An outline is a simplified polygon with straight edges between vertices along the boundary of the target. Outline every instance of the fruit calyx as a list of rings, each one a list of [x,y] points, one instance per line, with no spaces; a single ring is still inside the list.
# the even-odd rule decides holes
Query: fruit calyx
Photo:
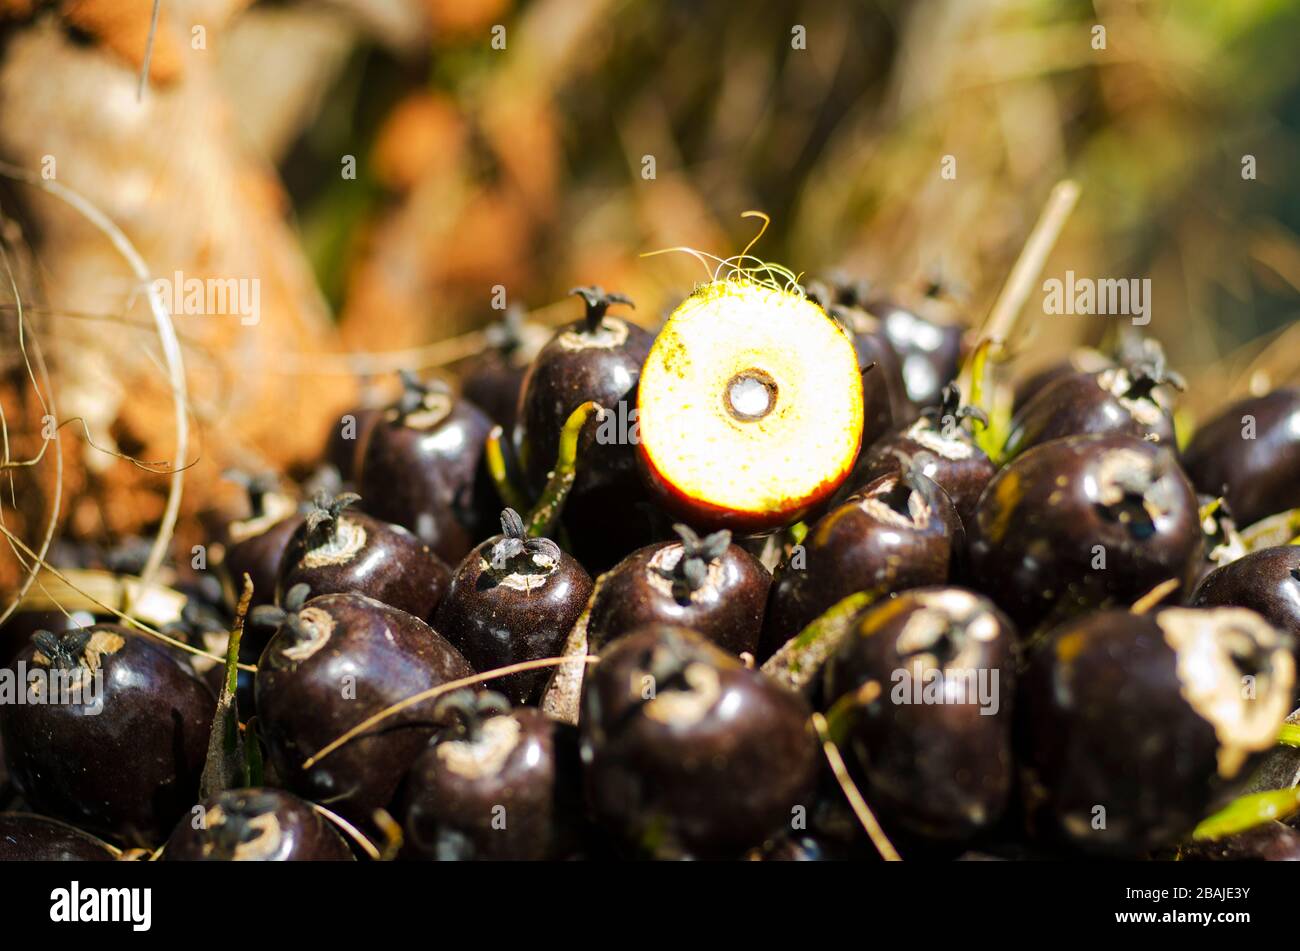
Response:
[[[710,565],[718,561],[731,545],[731,531],[724,529],[701,537],[687,525],[679,523],[672,527],[681,539],[682,554],[672,566],[655,565],[653,570],[671,584],[673,597],[683,603],[690,601],[693,594],[702,588],[708,579]]]
[[[507,575],[519,574],[528,575],[548,574],[558,566],[561,558],[561,550],[555,542],[543,537],[527,537],[522,517],[513,508],[507,508],[501,514],[502,537],[493,544],[489,552],[489,565],[493,573]]]
[[[447,727],[451,732],[450,736],[473,744],[483,739],[485,723],[496,717],[509,715],[513,709],[509,701],[503,694],[492,691],[477,692],[467,687],[450,693],[438,700],[432,711],[434,721]]]
[[[596,336],[601,333],[603,320],[609,307],[615,304],[620,304],[635,308],[634,302],[624,294],[606,291],[598,285],[576,287],[570,290],[570,296],[581,296],[586,306],[584,333],[589,336]]]
[[[517,303],[509,305],[500,320],[489,325],[484,331],[485,339],[489,347],[505,356],[513,354],[523,343],[524,311]]]
[[[268,810],[257,811],[256,805],[250,801],[248,810],[229,811],[215,807],[207,813],[209,854],[226,861],[234,860],[245,854],[267,855],[273,849],[260,845],[254,849],[249,847],[269,834],[278,831],[278,824]],[[211,812],[218,812],[214,818]],[[277,834],[272,837],[278,841]]]
[[[988,424],[988,416],[981,408],[963,403],[960,388],[954,383],[948,383],[942,388],[940,404],[924,408],[921,412],[922,417],[929,423],[930,427],[946,437],[953,437],[966,420],[974,420],[986,428]]]
[[[892,448],[891,453],[899,461],[899,470],[892,480],[870,495],[863,497],[861,504],[869,511],[873,511],[891,521],[900,519],[908,524],[919,527],[926,525],[935,506],[934,492],[938,487],[926,474],[926,468],[936,465],[936,459],[927,451],[908,452],[900,448]]]
[[[404,390],[390,413],[390,419],[400,424],[422,429],[427,429],[436,425],[450,413],[452,401],[447,383],[439,379],[424,381],[411,371],[405,369],[397,371]]]
[[[303,606],[310,596],[310,587],[303,582],[292,586],[282,599],[281,605],[262,605],[255,608],[251,615],[252,622],[258,626],[277,627],[283,626],[289,629],[297,642],[302,643],[315,638],[317,634],[313,627],[303,615]]]
[[[121,636],[108,630],[84,628],[79,628],[57,635],[47,630],[41,630],[34,633],[32,639],[36,649],[32,659],[34,664],[47,666],[67,673],[75,684],[86,674],[93,674],[100,668],[103,656],[114,654],[124,646],[125,642]]]
[[[691,644],[670,627],[664,630],[642,665],[642,669],[649,680],[651,690],[638,689],[639,701],[632,709],[640,709],[652,719],[681,728],[699,721],[707,714],[721,694],[718,671],[695,656]]]
[[[344,520],[341,516],[343,511],[360,500],[360,496],[352,492],[343,492],[331,497],[322,490],[314,497],[312,510],[306,515],[306,539],[309,551],[331,546],[338,546],[340,541],[340,528]]]
[[[1168,367],[1162,347],[1154,339],[1147,339],[1133,346],[1118,366],[1099,371],[1095,376],[1098,385],[1112,395],[1140,422],[1152,424],[1168,409],[1169,399],[1168,390],[1183,391],[1186,387],[1183,377]]]
[[[1154,533],[1156,521],[1171,511],[1173,504],[1168,492],[1161,488],[1168,470],[1169,458],[1161,457],[1154,460],[1140,453],[1122,449],[1107,454],[1098,465],[1097,479],[1099,487],[1097,505],[1106,517],[1124,524],[1135,537],[1146,537]]]
[[[91,631],[83,628],[66,632],[61,637],[47,630],[39,630],[33,634],[32,640],[50,666],[61,670],[70,671],[86,664],[86,650],[91,638]]]

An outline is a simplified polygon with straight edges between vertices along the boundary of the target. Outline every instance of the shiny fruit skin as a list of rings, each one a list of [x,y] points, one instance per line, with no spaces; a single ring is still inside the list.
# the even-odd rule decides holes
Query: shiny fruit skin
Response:
[[[496,504],[495,493],[481,463],[484,444],[493,423],[486,414],[466,399],[449,400],[445,415],[416,413],[404,416],[391,407],[372,429],[364,450],[358,483],[366,511],[373,517],[408,528],[448,565],[460,560],[489,525],[488,514]]]
[[[1168,609],[1141,616],[1124,611],[1097,612],[1059,626],[1033,648],[1016,700],[1020,750],[1031,811],[1043,829],[1089,852],[1124,856],[1179,843],[1205,817],[1243,789],[1255,766],[1274,745],[1278,728],[1291,707],[1295,661],[1280,636],[1252,611],[1229,609]],[[1246,698],[1239,678],[1255,675],[1253,697]],[[1095,821],[1104,808],[1104,825]]]
[[[160,843],[194,800],[203,767],[216,700],[209,689],[161,643],[117,625],[103,624],[89,628],[103,674],[100,714],[86,715],[91,703],[0,704],[0,732],[11,777],[33,809],[131,846],[152,847]],[[33,663],[39,649],[34,640],[15,659],[29,670],[47,665]]]
[[[1232,405],[1195,431],[1183,455],[1185,468],[1198,490],[1213,496],[1225,495],[1237,524],[1248,526],[1269,515],[1300,506],[1300,389],[1279,389],[1263,396],[1246,399]],[[1248,417],[1253,419],[1253,438],[1246,438]]]
[[[1167,399],[1158,389],[1145,396],[1133,398],[1121,394],[1129,379],[1127,369],[1111,368],[1096,373],[1078,372],[1065,374],[1045,385],[1014,417],[1004,453],[1009,458],[1054,439],[1089,434],[1128,436],[1139,439],[1150,439],[1168,447],[1176,447],[1174,426]]]
[[[987,599],[959,588],[925,588],[903,592],[866,610],[855,623],[852,633],[826,664],[823,695],[828,708],[852,693],[860,699],[844,704],[847,744],[865,781],[864,796],[882,814],[918,836],[941,839],[964,839],[996,824],[1006,807],[1013,781],[1012,702],[1015,667],[1015,633],[1009,621]],[[962,701],[948,693],[944,703],[915,702],[916,690],[933,677],[944,677],[949,684],[969,674],[986,680]]]
[[[820,756],[805,701],[687,629],[657,624],[631,633],[610,644],[584,682],[580,725],[588,802],[600,824],[656,856],[730,854],[762,843],[769,835],[788,827],[795,805],[808,805]]]
[[[592,580],[583,567],[567,553],[561,553],[558,562],[552,569],[524,578],[508,573],[494,573],[491,563],[493,549],[504,537],[497,535],[477,547],[458,566],[436,616],[435,626],[478,670],[484,671],[524,661],[557,655],[576,620],[583,611],[592,588]],[[493,687],[518,704],[531,700],[550,674],[548,669],[516,673],[493,681]]]
[[[1214,570],[1204,577],[1193,594],[1190,603],[1194,607],[1230,606],[1247,608],[1261,615],[1275,627],[1300,641],[1300,546],[1288,545],[1254,551]]]
[[[913,309],[886,297],[878,297],[864,302],[865,308],[880,320],[886,337],[900,360],[903,379],[909,399],[918,410],[940,404],[944,386],[956,378],[960,364],[965,329],[959,325],[930,320]]]
[[[518,408],[528,367],[498,351],[492,350],[484,353],[468,370],[462,378],[461,391],[464,397],[480,408],[507,433],[513,432],[517,420]]]
[[[528,368],[518,406],[519,438],[529,480],[536,492],[543,488],[557,457],[561,432],[571,413],[584,403],[592,400],[609,412],[630,414],[635,407],[637,386],[642,367],[654,341],[653,335],[635,324],[607,315],[595,336],[587,331],[585,321],[577,321],[559,329]],[[612,484],[636,491],[637,481],[634,448],[627,442],[605,444],[597,443],[598,420],[588,419],[579,440],[578,457],[581,461],[570,497],[575,499],[596,488]]]
[[[339,593],[360,594],[400,609],[424,620],[429,620],[448,587],[451,572],[446,564],[412,533],[404,528],[358,512],[350,511],[340,514],[339,538],[352,539],[351,543],[319,548],[313,546],[307,524],[300,525],[287,546],[279,572],[278,593],[279,599],[296,584],[307,584],[312,596]]]
[[[432,702],[418,704],[393,717],[382,730],[355,739],[305,771],[303,761],[366,718],[411,695],[474,673],[462,655],[423,621],[403,611],[356,594],[332,594],[310,599],[298,614],[307,621],[307,638],[299,638],[289,623],[282,624],[259,660],[255,689],[259,719],[272,765],[285,785],[307,799],[321,803],[355,821],[369,823],[374,809],[388,807],[403,776],[433,732],[427,725]],[[345,698],[349,685],[356,699]]]
[[[194,815],[186,815],[177,825],[160,856],[163,861],[352,861],[355,857],[338,832],[308,803],[290,792],[269,788],[240,788],[225,791],[201,804],[202,822]]]
[[[371,430],[383,418],[384,410],[379,407],[357,406],[342,414],[339,424],[332,427],[322,456],[324,462],[334,466],[343,482],[352,482],[360,467],[360,458],[364,452]]]
[[[859,305],[856,287],[839,283],[827,284],[815,281],[808,285],[808,297],[819,303],[828,314],[842,324],[850,333],[862,372],[864,415],[862,446],[864,450],[891,431],[915,420],[917,410],[910,400],[903,379],[901,363],[879,320]]]
[[[682,596],[674,595],[672,584],[655,570],[657,565],[681,559],[681,542],[670,542],[643,548],[633,553],[604,576],[592,606],[588,627],[589,644],[597,651],[622,634],[647,624],[662,623],[691,628],[718,646],[734,654],[756,651],[767,597],[772,577],[756,558],[735,544],[730,544],[723,555],[711,566],[705,586]]]
[[[987,486],[969,526],[970,571],[975,584],[1015,620],[1024,635],[1047,617],[1061,618],[1091,608],[1130,603],[1169,578],[1180,580],[1186,589],[1199,565],[1203,544],[1195,493],[1168,448],[1123,436],[1088,435],[1056,440],[1033,448],[1004,467]],[[1132,496],[1124,490],[1124,480],[1133,480],[1141,492]]]
[[[482,735],[474,739],[447,735],[436,737],[414,762],[406,786],[405,832],[407,845],[413,855],[427,860],[532,861],[553,858],[560,820],[562,769],[556,734],[573,728],[557,724],[536,708],[522,707],[484,722]],[[475,749],[502,751],[475,755]],[[507,820],[503,829],[498,820],[503,813]]]
[[[0,812],[0,862],[16,862],[115,861],[116,852],[106,843],[89,834],[57,820],[28,813]]]
[[[758,659],[766,659],[821,614],[848,595],[870,590],[882,593],[942,584],[950,580],[965,544],[961,520],[945,492],[923,475],[916,476],[914,489],[904,485],[898,473],[882,476],[812,525],[804,541],[777,568],[770,591]],[[919,504],[917,515],[901,514],[893,506],[904,493]],[[802,555],[803,567],[795,560]]]

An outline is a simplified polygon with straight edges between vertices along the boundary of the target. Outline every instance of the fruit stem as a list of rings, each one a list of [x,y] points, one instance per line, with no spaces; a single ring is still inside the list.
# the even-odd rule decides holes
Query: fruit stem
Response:
[[[227,646],[225,665],[226,673],[212,723],[204,768],[200,780],[200,799],[208,799],[228,789],[247,785],[249,781],[248,763],[240,729],[237,695],[238,659],[243,631],[253,592],[251,577],[246,572],[243,576],[243,587]]]
[[[504,448],[504,431],[502,426],[494,425],[486,438],[484,455],[487,467],[496,489],[501,498],[508,506],[517,510],[528,510],[530,505],[524,494],[510,475],[506,460]]]
[[[1216,840],[1240,833],[1271,821],[1284,819],[1300,809],[1300,788],[1294,787],[1288,789],[1272,790],[1241,796],[1235,799],[1218,812],[1202,821],[1191,834],[1194,840]]]
[[[585,424],[593,413],[603,414],[605,410],[594,401],[587,401],[575,409],[568,418],[561,433],[556,464],[537,502],[530,512],[526,521],[528,535],[535,537],[550,535],[556,526],[576,475],[579,437]]]
[[[635,305],[631,299],[621,293],[607,292],[598,285],[574,287],[569,293],[572,296],[579,296],[583,298],[586,307],[585,318],[585,333],[592,334],[597,332],[609,307],[615,304],[623,304],[635,309]]]
[[[772,655],[762,666],[762,672],[793,690],[800,691],[813,680],[825,662],[851,632],[853,623],[859,614],[884,594],[879,588],[854,593],[839,601],[811,622]]]
[[[819,713],[812,713],[812,723],[833,774],[850,805],[877,851],[885,861],[903,861],[901,857],[884,832],[865,799],[852,779],[835,743],[829,735],[825,718]]]
[[[1278,743],[1295,748],[1300,748],[1300,725],[1285,723],[1279,728]]]

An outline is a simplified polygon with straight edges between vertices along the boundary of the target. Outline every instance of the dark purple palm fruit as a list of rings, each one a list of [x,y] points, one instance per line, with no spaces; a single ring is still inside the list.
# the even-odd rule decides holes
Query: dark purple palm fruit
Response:
[[[474,674],[461,653],[417,616],[358,594],[329,594],[307,600],[308,590],[300,585],[287,592],[281,608],[267,606],[257,609],[264,623],[278,622],[278,630],[259,660],[255,689],[260,731],[276,773],[291,790],[356,822],[369,823],[375,809],[388,807],[409,767],[434,731],[428,725],[434,701],[413,705],[309,767],[303,764],[334,740],[369,717],[415,694]]]
[[[548,334],[543,328],[526,323],[522,307],[511,305],[500,320],[485,329],[487,348],[463,367],[461,378],[461,391],[464,396],[481,408],[509,434],[514,431],[524,381],[529,365],[541,348]]]
[[[1269,515],[1300,507],[1300,400],[1300,388],[1275,390],[1263,396],[1252,397],[1233,404],[1194,432],[1183,456],[1185,468],[1198,490],[1216,496],[1224,494],[1239,525],[1248,526]]]
[[[1016,693],[1018,745],[1026,804],[1037,828],[1092,853],[1129,856],[1183,842],[1195,825],[1246,787],[1256,766],[1275,745],[1279,727],[1294,704],[1295,662],[1288,639],[1251,611],[1238,608],[1193,609],[1169,608],[1142,615],[1122,610],[1095,612],[1057,627],[1034,647]]]
[[[1062,437],[1089,434],[1121,435],[1150,440],[1176,449],[1170,390],[1184,389],[1182,377],[1166,367],[1163,351],[1155,340],[1147,340],[1142,359],[1091,373],[1080,372],[1065,375],[1048,384],[1015,414],[1004,452],[1010,459],[1034,446]]]
[[[899,359],[877,319],[857,304],[857,297],[851,285],[829,285],[819,282],[810,282],[807,295],[850,331],[863,373],[864,420],[862,446],[864,451],[887,433],[915,417],[915,410],[907,395]]]
[[[469,553],[456,570],[436,617],[436,627],[481,671],[557,655],[575,622],[586,606],[593,582],[583,567],[548,538],[527,538],[521,516],[511,508],[501,514],[502,534],[490,538]],[[495,687],[516,703],[529,703],[550,673],[542,669],[515,673],[494,681]]]
[[[771,575],[753,555],[731,542],[731,533],[725,529],[702,538],[685,524],[673,526],[681,541],[648,546],[631,554],[603,577],[593,603],[587,629],[589,646],[597,653],[605,644],[624,633],[647,624],[666,623],[691,628],[719,646],[735,654],[756,652]]]
[[[351,861],[355,858],[347,844],[330,823],[306,801],[287,791],[269,788],[242,788],[227,790],[201,804],[179,822],[167,842],[160,858],[165,861]]]
[[[342,482],[351,483],[359,469],[361,457],[373,427],[384,417],[384,407],[359,404],[340,415],[338,423],[332,427],[321,458],[322,462],[333,467]]]
[[[1278,629],[1289,634],[1300,643],[1300,546],[1287,545],[1257,550],[1215,569],[1205,576],[1192,595],[1191,605],[1197,607],[1233,606],[1252,609]]]
[[[947,583],[966,545],[961,520],[949,496],[923,472],[929,461],[924,454],[910,459],[904,471],[887,474],[874,481],[812,525],[802,545],[795,546],[777,568],[769,596],[759,651],[760,662],[773,654],[805,626],[845,597],[863,591],[888,592]]]
[[[1084,347],[1074,350],[1064,358],[1040,367],[1018,380],[1014,388],[1013,409],[1018,413],[1039,393],[1049,385],[1064,377],[1082,373],[1095,373],[1115,366],[1115,360],[1098,350]]]
[[[790,827],[798,806],[809,807],[820,757],[806,702],[687,628],[653,624],[611,642],[583,684],[581,721],[582,757],[588,802],[600,824],[651,856],[735,856]]]
[[[22,861],[26,862],[115,861],[119,854],[112,846],[89,834],[62,822],[42,816],[19,812],[0,813],[0,862]]]
[[[415,761],[406,784],[405,830],[407,847],[416,858],[443,861],[542,860],[555,857],[567,811],[573,810],[572,768],[561,762],[563,743],[557,743],[557,734],[565,728],[535,708],[513,707],[501,693],[463,690],[441,697],[433,715],[438,723],[450,723]]]
[[[150,847],[162,842],[181,814],[192,805],[203,767],[216,700],[211,691],[161,643],[123,627],[103,624],[57,636],[42,630],[17,657],[13,669],[35,679],[23,704],[0,704],[0,732],[11,777],[32,809],[132,846]]]
[[[914,424],[881,438],[863,453],[846,484],[859,487],[871,482],[888,473],[900,471],[903,459],[924,454],[926,458],[923,473],[947,492],[964,524],[972,518],[980,495],[997,470],[997,466],[976,443],[965,421],[974,420],[984,425],[987,421],[982,411],[975,407],[962,405],[960,391],[954,383],[945,387],[941,406],[928,408]]]
[[[450,584],[450,568],[409,530],[358,512],[344,511],[361,498],[354,493],[342,493],[331,499],[322,493],[314,501],[313,507],[291,539],[280,568],[278,590],[282,593],[302,583],[317,595],[349,592],[365,595],[428,621]]]
[[[274,603],[278,571],[290,538],[303,522],[298,503],[294,498],[278,490],[278,482],[272,474],[249,476],[233,471],[227,477],[244,486],[248,494],[250,514],[247,518],[230,522],[224,530],[225,552],[220,566],[222,583],[226,592],[227,606],[233,610],[242,593],[244,575],[248,574],[253,584],[251,607]]]
[[[560,328],[535,358],[526,375],[520,399],[516,437],[528,481],[536,494],[542,491],[556,462],[561,433],[571,413],[584,403],[592,400],[610,414],[601,420],[593,416],[584,427],[578,445],[578,468],[563,516],[579,559],[593,570],[604,570],[635,548],[655,540],[649,519],[638,510],[648,500],[636,464],[636,393],[642,367],[652,345],[654,335],[636,325],[606,313],[613,304],[634,306],[629,298],[594,286],[576,288],[570,293],[584,298],[586,317]]]
[[[459,561],[486,529],[485,512],[496,505],[494,489],[482,461],[484,444],[493,424],[487,415],[469,400],[454,397],[441,381],[425,383],[406,371],[401,372],[404,393],[370,430],[357,481],[369,515],[410,529],[449,565]]]
[[[968,527],[971,574],[977,586],[1013,618],[1026,636],[1043,620],[1058,620],[1081,611],[1112,605],[1127,605],[1169,579],[1179,580],[1185,593],[1199,565],[1203,545],[1196,496],[1169,448],[1123,435],[1088,435],[1056,440],[1033,448],[1004,467],[989,484]]]
[[[879,320],[885,335],[900,360],[902,374],[908,397],[917,410],[940,404],[944,386],[956,379],[963,354],[964,327],[957,319],[957,302],[945,285],[932,280],[920,294],[886,295],[864,286],[858,293],[858,304]]]
[[[1016,635],[1009,621],[988,599],[959,588],[928,588],[904,592],[865,611],[824,669],[825,702],[840,714],[834,716],[865,783],[864,796],[883,817],[924,838],[963,839],[996,825],[1007,804],[1013,782],[1012,709]]]

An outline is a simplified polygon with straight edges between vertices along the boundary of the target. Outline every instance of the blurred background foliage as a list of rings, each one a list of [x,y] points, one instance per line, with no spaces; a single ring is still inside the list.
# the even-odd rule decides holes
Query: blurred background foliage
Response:
[[[1298,367],[1296,336],[1269,347],[1295,316],[1300,272],[1300,185],[1295,176],[1300,108],[1300,4],[1286,0],[1008,0],[725,3],[464,0],[425,4],[433,25],[428,48],[402,51],[362,40],[340,62],[316,114],[277,160],[290,189],[313,265],[354,347],[399,346],[443,336],[487,319],[491,284],[533,307],[556,301],[575,283],[600,282],[631,292],[651,321],[703,275],[693,258],[638,258],[652,249],[685,244],[724,256],[742,248],[754,232],[740,212],[757,207],[773,217],[758,253],[810,275],[837,270],[893,286],[941,275],[963,289],[968,320],[982,320],[1052,183],[1070,175],[1082,184],[1082,200],[1043,276],[1152,277],[1153,332],[1217,403],[1224,385],[1249,386],[1246,369],[1289,377]],[[1034,294],[1021,322],[1020,352],[1033,364],[1045,363],[1075,341],[1095,341],[1107,331],[1107,318],[1044,316]],[[326,16],[313,4],[272,6],[267,17]],[[341,154],[359,155],[359,181],[341,181],[336,168]],[[954,181],[939,175],[945,154],[957,160]],[[505,26],[505,50],[490,47],[495,24]],[[1257,179],[1242,179],[1245,155],[1255,156]],[[793,49],[795,27],[806,30],[805,49]],[[655,159],[654,179],[642,176],[645,155]]]

